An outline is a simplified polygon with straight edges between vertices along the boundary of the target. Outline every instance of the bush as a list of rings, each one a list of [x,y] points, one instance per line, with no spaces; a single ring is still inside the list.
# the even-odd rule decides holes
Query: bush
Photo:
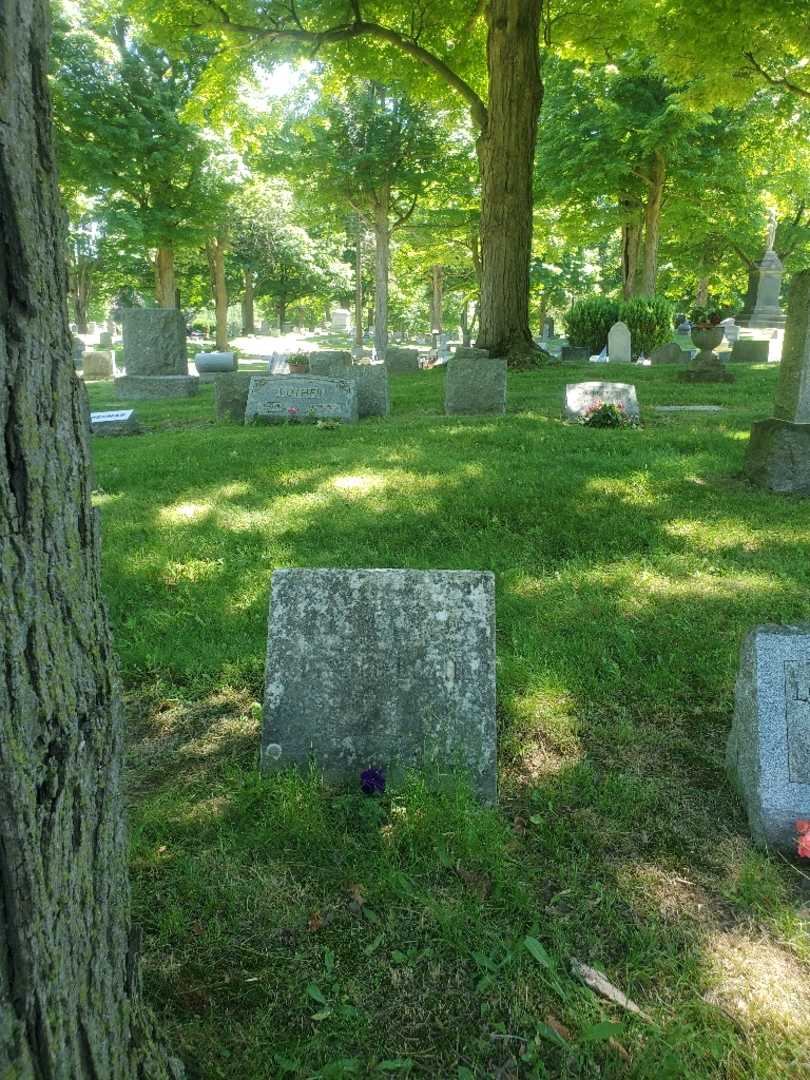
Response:
[[[620,305],[620,317],[627,325],[630,331],[633,357],[643,355],[647,356],[658,346],[670,340],[672,335],[672,327],[673,305],[666,298],[659,296],[644,297],[640,295],[624,302]]]
[[[621,428],[634,426],[634,420],[626,411],[623,405],[619,403],[609,403],[599,401],[590,406],[585,412],[581,422],[587,426],[602,428]]]
[[[620,306],[618,302],[601,296],[586,297],[576,302],[565,317],[565,322],[569,344],[573,346],[587,348],[591,354],[597,354],[606,346],[609,328],[619,319]]]

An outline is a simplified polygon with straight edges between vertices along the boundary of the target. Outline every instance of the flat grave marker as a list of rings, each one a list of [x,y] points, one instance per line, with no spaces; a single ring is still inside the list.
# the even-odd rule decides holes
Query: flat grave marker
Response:
[[[262,423],[283,422],[293,419],[301,421],[323,419],[336,419],[346,423],[356,422],[358,418],[358,402],[357,387],[354,379],[292,374],[291,375],[255,376],[251,379],[245,413],[245,423]]]

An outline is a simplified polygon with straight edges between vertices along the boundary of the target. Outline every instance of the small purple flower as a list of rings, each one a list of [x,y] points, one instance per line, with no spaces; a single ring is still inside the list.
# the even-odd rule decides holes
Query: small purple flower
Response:
[[[383,770],[371,767],[365,770],[360,774],[361,789],[365,795],[383,794],[385,788],[385,776]]]

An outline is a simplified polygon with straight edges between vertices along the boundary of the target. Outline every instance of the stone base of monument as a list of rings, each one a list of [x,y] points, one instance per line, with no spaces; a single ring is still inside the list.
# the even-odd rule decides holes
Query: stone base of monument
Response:
[[[753,838],[760,844],[795,853],[795,823],[810,818],[810,625],[787,626],[763,625],[752,630],[743,642],[736,688],[735,711],[727,748],[727,768],[744,802]]]
[[[730,383],[736,381],[736,376],[727,371],[717,354],[708,350],[702,350],[697,353],[689,368],[679,373],[677,377],[679,381],[691,383]]]
[[[217,420],[224,420],[244,424],[245,413],[251,380],[257,373],[245,372],[218,373],[213,376],[215,411]]]
[[[375,416],[388,416],[390,413],[389,384],[387,368],[385,364],[358,363],[352,366],[346,376],[354,381],[357,389],[358,414],[360,418]]]
[[[506,410],[507,384],[507,361],[503,358],[472,358],[456,353],[446,364],[445,391],[445,414],[450,415],[503,415]]]
[[[754,423],[746,455],[743,471],[746,478],[754,485],[776,493],[810,494],[810,424],[796,424],[772,418]]]
[[[116,378],[114,383],[117,396],[124,400],[157,400],[169,398],[187,398],[199,394],[199,380],[198,376],[182,375],[145,376],[139,375],[128,375]]]

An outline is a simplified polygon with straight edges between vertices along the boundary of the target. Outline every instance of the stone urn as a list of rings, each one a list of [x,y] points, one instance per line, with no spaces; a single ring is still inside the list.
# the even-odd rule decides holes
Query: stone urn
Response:
[[[289,374],[308,374],[309,368],[309,364],[305,361],[295,360],[292,358],[288,361],[289,367]]]
[[[724,327],[720,324],[705,328],[691,327],[691,340],[699,351],[692,361],[688,369],[679,375],[680,381],[693,382],[733,382],[736,377],[727,371],[720,358],[714,351],[724,339]]]

